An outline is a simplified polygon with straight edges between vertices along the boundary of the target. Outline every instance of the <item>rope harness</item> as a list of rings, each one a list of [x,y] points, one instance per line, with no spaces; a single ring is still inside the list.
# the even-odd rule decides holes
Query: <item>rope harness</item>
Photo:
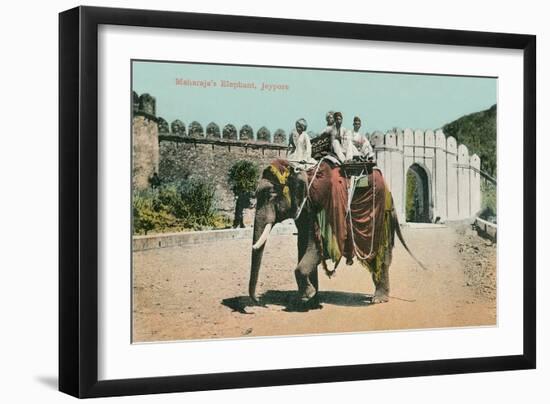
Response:
[[[326,157],[323,157],[314,165],[315,169],[311,182],[308,180],[308,176],[306,174],[306,180],[307,184],[306,191],[306,197],[305,197],[297,211],[296,216],[295,214],[294,220],[297,220],[301,213],[307,201],[310,200],[310,190],[313,183],[313,182],[316,178],[317,173],[320,167],[321,162],[323,162],[325,158]]]

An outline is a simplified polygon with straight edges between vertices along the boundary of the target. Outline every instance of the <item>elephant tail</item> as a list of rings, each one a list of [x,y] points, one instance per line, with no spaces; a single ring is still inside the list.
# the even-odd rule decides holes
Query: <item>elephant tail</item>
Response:
[[[400,241],[405,249],[413,259],[422,269],[427,270],[428,270],[424,264],[419,260],[414,255],[409,248],[403,236],[397,216],[396,211],[394,206],[393,206],[392,207],[392,223],[396,233]],[[392,206],[393,202],[392,200]]]

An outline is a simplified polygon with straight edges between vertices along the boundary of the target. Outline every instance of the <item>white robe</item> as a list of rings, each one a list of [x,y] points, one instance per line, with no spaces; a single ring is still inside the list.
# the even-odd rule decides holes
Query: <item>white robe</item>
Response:
[[[332,147],[333,151],[341,162],[352,159],[354,154],[354,150],[350,132],[346,128],[342,127],[338,130],[335,125],[331,129],[334,136]]]
[[[291,164],[296,167],[306,168],[311,165],[305,164],[300,164],[299,162],[303,161],[307,163],[315,163],[315,160],[312,158],[311,153],[312,152],[310,139],[308,134],[304,131],[299,135],[296,130],[293,130],[291,134],[291,142],[289,151],[287,155],[288,160],[291,160]],[[293,143],[294,147],[291,147]]]
[[[350,135],[354,149],[354,155],[359,156],[369,157],[373,156],[373,149],[368,138],[367,139],[366,135],[358,131],[350,130]]]

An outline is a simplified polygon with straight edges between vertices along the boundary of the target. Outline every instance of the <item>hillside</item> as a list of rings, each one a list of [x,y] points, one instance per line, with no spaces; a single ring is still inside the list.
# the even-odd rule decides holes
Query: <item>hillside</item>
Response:
[[[457,140],[458,144],[463,144],[467,146],[471,155],[475,153],[481,158],[481,169],[486,172],[495,177],[497,173],[496,152],[496,120],[497,108],[496,104],[486,110],[466,115],[458,119],[443,126],[443,130],[446,136],[454,136]]]

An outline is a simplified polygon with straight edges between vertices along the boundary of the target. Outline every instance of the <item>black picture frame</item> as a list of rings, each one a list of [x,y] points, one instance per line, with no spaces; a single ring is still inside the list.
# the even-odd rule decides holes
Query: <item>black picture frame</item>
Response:
[[[78,397],[97,397],[314,383],[525,369],[533,369],[536,365],[536,155],[536,36],[526,35],[313,21],[160,11],[78,7],[59,14],[59,219],[59,391]],[[394,42],[518,49],[523,51],[524,74],[523,105],[523,198],[525,207],[523,215],[523,351],[521,355],[327,367],[303,368],[212,374],[202,374],[98,381],[98,87],[98,26],[102,24],[163,28],[186,29]]]

